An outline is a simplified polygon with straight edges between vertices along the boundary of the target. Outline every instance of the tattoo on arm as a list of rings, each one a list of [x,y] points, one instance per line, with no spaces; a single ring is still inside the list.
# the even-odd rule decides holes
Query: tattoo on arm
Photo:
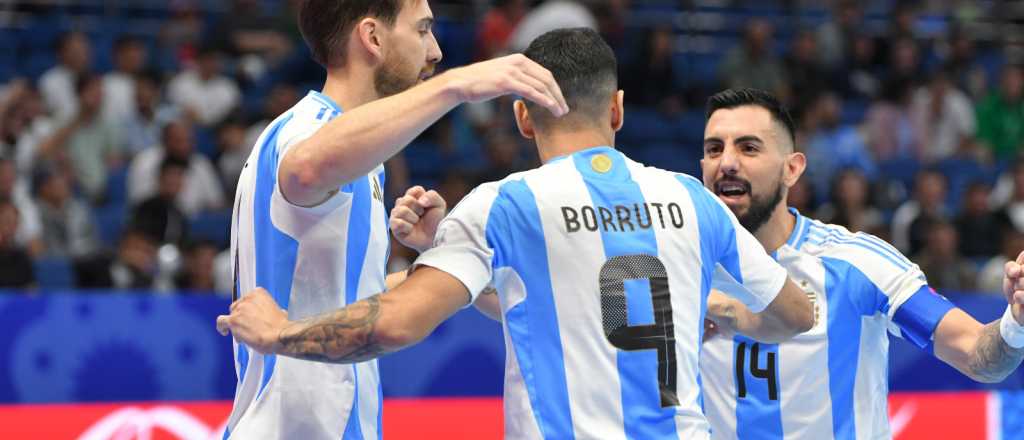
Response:
[[[969,359],[968,368],[976,379],[988,382],[996,382],[1001,381],[1018,367],[1024,357],[1024,349],[1015,349],[1006,344],[1000,333],[1000,321],[997,320],[986,325],[983,329],[974,350]]]
[[[375,325],[380,316],[380,300],[378,294],[363,300],[359,301],[336,311],[299,321],[282,331],[278,338],[281,346],[281,354],[301,359],[333,363],[347,363],[360,362],[373,359],[386,352],[386,348],[376,342],[374,332]]]

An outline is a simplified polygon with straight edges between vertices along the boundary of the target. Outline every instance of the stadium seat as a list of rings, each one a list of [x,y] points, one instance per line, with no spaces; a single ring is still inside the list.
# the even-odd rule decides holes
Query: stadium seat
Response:
[[[120,237],[120,235],[125,223],[125,206],[121,204],[109,204],[106,206],[94,209],[94,216],[100,237],[106,244],[112,247],[116,245]]]
[[[41,289],[64,289],[73,288],[75,280],[73,268],[70,259],[59,257],[51,257],[34,260],[35,277]]]
[[[194,239],[210,241],[222,247],[226,247],[230,242],[231,214],[230,210],[221,212],[205,212],[198,215],[189,222],[189,236]]]
[[[619,134],[624,142],[635,144],[657,142],[672,142],[676,134],[676,130],[671,119],[652,109],[644,108],[629,108],[626,112],[626,122]]]

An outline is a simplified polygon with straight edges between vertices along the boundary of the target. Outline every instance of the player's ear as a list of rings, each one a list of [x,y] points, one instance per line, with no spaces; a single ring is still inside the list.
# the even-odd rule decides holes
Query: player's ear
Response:
[[[806,168],[806,156],[800,152],[794,152],[787,155],[784,177],[784,182],[787,187],[791,187],[796,184]]]
[[[619,131],[623,125],[624,121],[624,90],[619,90],[612,96],[611,109],[611,125],[614,131]]]
[[[384,57],[383,37],[382,33],[385,27],[381,25],[376,19],[367,17],[359,21],[353,31],[355,34],[352,39],[358,42],[359,44],[370,56],[378,61],[383,61]]]
[[[526,104],[522,99],[514,101],[514,112],[517,126],[520,133],[524,138],[531,139],[535,138],[535,133],[532,120],[531,119]]]

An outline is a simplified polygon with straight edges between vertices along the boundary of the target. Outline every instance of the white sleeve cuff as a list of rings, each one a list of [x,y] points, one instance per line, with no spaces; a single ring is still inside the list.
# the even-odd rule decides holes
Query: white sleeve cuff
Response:
[[[489,263],[490,259],[475,247],[446,245],[426,250],[415,262],[413,266],[413,272],[420,266],[429,266],[445,272],[459,280],[467,288],[470,297],[466,307],[473,304],[482,290],[488,285],[492,277]]]

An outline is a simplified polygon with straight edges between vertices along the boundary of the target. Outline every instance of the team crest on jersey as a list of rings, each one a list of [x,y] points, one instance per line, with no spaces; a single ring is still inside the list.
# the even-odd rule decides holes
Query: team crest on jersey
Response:
[[[591,166],[593,170],[599,173],[606,173],[611,170],[612,165],[612,161],[607,155],[603,154],[598,154],[593,156],[591,160]]]

